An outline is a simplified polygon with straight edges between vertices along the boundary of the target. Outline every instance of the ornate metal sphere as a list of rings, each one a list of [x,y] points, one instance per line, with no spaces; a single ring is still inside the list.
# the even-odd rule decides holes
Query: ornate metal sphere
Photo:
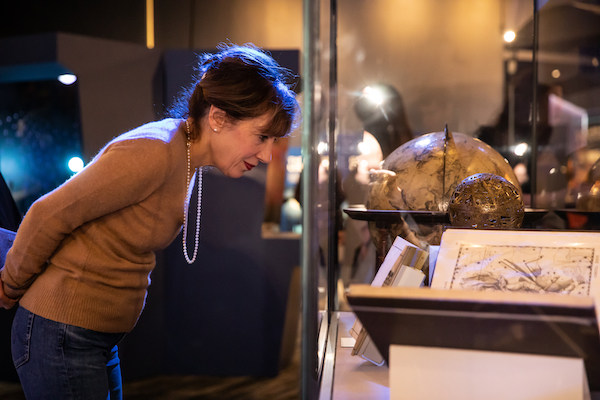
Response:
[[[448,208],[451,224],[460,227],[485,228],[519,228],[523,222],[524,212],[524,206],[521,194],[517,187],[501,176],[489,173],[479,173],[469,176],[457,185],[450,200]]]

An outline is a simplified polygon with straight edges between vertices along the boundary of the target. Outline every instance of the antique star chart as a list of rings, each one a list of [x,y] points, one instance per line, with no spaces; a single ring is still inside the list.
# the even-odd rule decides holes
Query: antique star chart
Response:
[[[451,288],[482,290],[501,291],[550,292],[568,294],[589,295],[594,252],[594,248],[585,247],[581,248],[542,246],[499,246],[489,245],[477,246],[461,243],[451,283]]]
[[[597,285],[596,281],[600,251],[600,237],[598,233],[582,232],[487,231],[477,230],[461,230],[449,229],[443,235],[431,288],[457,289],[487,291],[549,293],[585,296],[592,295]]]

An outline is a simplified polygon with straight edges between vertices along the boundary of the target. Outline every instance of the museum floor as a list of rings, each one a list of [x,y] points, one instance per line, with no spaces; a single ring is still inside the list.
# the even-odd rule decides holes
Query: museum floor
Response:
[[[136,381],[124,382],[124,400],[186,400],[190,399],[199,400],[256,400],[260,399],[289,400],[295,400],[300,398],[300,349],[297,345],[292,358],[288,366],[281,370],[278,376],[273,378],[228,377],[186,376],[160,376]],[[16,383],[0,382],[0,400],[25,400],[20,385]]]

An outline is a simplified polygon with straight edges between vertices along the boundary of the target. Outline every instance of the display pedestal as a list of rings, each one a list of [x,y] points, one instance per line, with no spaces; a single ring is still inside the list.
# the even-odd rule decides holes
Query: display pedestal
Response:
[[[376,288],[366,285],[351,285],[346,298],[389,366],[391,399],[545,399],[586,399],[586,389],[592,392],[600,392],[600,339],[594,299],[589,297],[528,293],[514,293],[391,287]],[[441,393],[433,394],[428,391],[438,389]],[[403,352],[392,355],[399,347]]]
[[[586,400],[590,398],[583,360],[578,358],[486,351],[467,350],[418,346],[390,345],[390,400],[427,400],[431,399],[494,400],[531,400],[535,399],[556,400]]]

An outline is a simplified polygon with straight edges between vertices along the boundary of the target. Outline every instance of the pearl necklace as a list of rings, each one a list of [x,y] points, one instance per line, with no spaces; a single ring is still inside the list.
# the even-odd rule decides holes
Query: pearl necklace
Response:
[[[192,264],[196,260],[198,249],[200,232],[201,210],[202,188],[202,175],[203,171],[202,168],[196,168],[195,171],[197,175],[198,198],[196,223],[195,238],[194,250],[192,258],[190,260],[187,250],[187,246],[188,216],[189,204],[190,200],[189,195],[191,175],[191,152],[190,129],[189,122],[185,120],[187,135],[187,175],[186,194],[184,204],[184,216],[183,239],[183,250],[184,256],[188,264]]]

